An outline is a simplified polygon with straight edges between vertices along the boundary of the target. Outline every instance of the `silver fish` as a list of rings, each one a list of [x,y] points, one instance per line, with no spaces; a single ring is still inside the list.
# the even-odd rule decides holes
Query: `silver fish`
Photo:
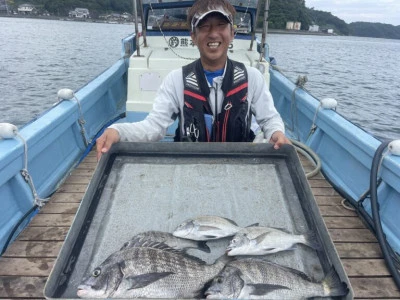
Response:
[[[262,255],[274,253],[285,250],[293,249],[293,246],[298,243],[301,243],[318,250],[320,247],[313,233],[299,235],[295,235],[279,229],[268,227],[246,227],[238,232],[233,238],[226,249],[226,253],[230,256],[241,255]]]
[[[187,239],[202,241],[218,239],[230,236],[232,236],[241,229],[235,222],[229,219],[217,216],[210,216],[207,215],[189,219],[185,221],[178,226],[173,233],[174,236]]]
[[[179,250],[196,249],[200,250],[207,253],[210,253],[210,249],[205,241],[195,241],[181,238],[173,236],[171,233],[159,231],[145,231],[147,232],[142,232],[136,235],[130,240],[124,244],[120,250],[133,246],[136,242],[138,238],[147,239],[151,240],[155,242],[160,242],[165,244],[172,248]]]
[[[242,299],[300,299],[312,297],[344,296],[349,292],[346,283],[341,282],[339,277],[333,267],[321,282],[316,282],[312,280],[305,274],[297,270],[275,264],[271,262],[253,258],[249,258],[230,262],[213,281],[205,293],[207,299],[225,299],[229,298]]]
[[[158,243],[143,239],[139,239],[129,247],[116,252],[109,256],[106,260],[93,270],[91,274],[85,278],[78,287],[77,295],[82,298],[200,298],[204,297],[204,288],[206,283],[209,282],[221,271],[225,264],[224,259],[218,260],[213,265],[208,265],[197,258],[171,248],[162,243]]]

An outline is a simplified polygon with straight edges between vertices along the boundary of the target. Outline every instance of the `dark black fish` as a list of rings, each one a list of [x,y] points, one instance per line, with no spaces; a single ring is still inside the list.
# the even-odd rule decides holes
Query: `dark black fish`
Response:
[[[207,299],[276,299],[300,299],[314,297],[343,296],[347,294],[348,290],[346,284],[342,282],[333,267],[331,270],[321,282],[316,282],[312,280],[305,274],[297,270],[278,265],[274,263],[258,259],[242,259],[229,262],[219,275],[215,278],[206,292]]]
[[[158,243],[143,239],[139,239],[133,242],[131,246],[116,252],[109,256],[105,261],[92,271],[92,274],[82,280],[81,284],[78,288],[77,295],[82,298],[106,298],[110,297],[119,298],[202,298],[205,286],[209,282],[221,271],[226,263],[221,259],[211,265],[206,264],[199,259],[169,247],[163,243]]]

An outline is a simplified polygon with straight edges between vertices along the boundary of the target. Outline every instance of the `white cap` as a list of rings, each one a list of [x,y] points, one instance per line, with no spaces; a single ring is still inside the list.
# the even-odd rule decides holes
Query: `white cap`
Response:
[[[201,14],[200,13],[196,13],[193,17],[191,23],[192,31],[194,31],[194,28],[198,26],[199,22],[203,19],[208,15],[212,13],[219,13],[223,15],[228,21],[231,24],[233,24],[233,19],[231,13],[226,11],[223,7],[218,7],[211,9]]]

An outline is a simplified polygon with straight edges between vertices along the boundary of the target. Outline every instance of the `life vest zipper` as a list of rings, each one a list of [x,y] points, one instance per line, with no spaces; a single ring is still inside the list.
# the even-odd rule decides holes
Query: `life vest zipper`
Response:
[[[218,103],[217,99],[218,89],[218,83],[215,83],[215,99],[214,116],[214,136],[214,142],[219,141],[219,129],[218,112]]]
[[[233,103],[229,102],[225,105],[224,110],[226,111],[225,113],[224,120],[222,128],[222,142],[226,142],[227,130],[227,124],[229,119],[230,111],[231,107],[232,109],[232,104]]]

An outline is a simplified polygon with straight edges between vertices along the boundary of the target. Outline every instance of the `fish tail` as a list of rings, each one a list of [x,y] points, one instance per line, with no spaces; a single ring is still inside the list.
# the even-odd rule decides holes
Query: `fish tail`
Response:
[[[315,233],[313,231],[305,234],[304,235],[304,240],[305,240],[304,244],[316,250],[321,250],[321,246],[320,243],[319,243]]]
[[[199,241],[197,244],[198,249],[204,252],[208,253],[212,252],[211,251],[208,245],[207,246],[207,241]]]
[[[343,296],[347,294],[349,290],[346,283],[341,281],[339,276],[333,266],[322,281],[323,289],[324,287],[325,296]]]

